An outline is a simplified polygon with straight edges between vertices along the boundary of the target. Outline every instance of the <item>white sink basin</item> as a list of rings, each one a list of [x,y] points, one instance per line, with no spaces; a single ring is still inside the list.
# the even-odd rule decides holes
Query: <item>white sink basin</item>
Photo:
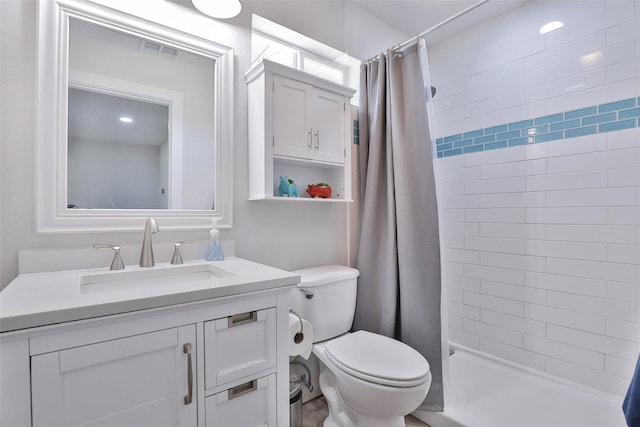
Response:
[[[129,282],[133,285],[152,283],[163,283],[172,282],[177,284],[188,281],[203,280],[233,276],[234,274],[209,263],[174,265],[168,264],[145,268],[136,267],[132,270],[107,271],[98,273],[87,274],[80,277],[80,285],[103,284],[121,284],[124,282]]]

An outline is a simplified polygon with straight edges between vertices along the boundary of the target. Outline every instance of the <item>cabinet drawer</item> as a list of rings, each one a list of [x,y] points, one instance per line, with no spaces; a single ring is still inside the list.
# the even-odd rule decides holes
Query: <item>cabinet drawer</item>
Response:
[[[206,427],[276,427],[276,404],[275,400],[276,374],[268,376],[242,384],[206,398],[205,405],[206,417]]]
[[[257,311],[248,312],[206,322],[204,327],[205,339],[205,388],[209,389],[219,385],[261,372],[276,365],[276,308],[270,308]]]

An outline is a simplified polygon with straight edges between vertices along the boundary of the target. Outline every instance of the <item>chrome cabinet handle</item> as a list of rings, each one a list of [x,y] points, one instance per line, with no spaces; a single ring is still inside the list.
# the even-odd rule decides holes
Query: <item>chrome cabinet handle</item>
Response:
[[[188,394],[184,398],[184,404],[188,405],[192,403],[193,393],[193,372],[192,363],[191,344],[187,343],[183,345],[183,353],[187,354],[187,380]]]
[[[308,133],[308,149],[313,149],[313,138],[312,133],[313,135],[313,131],[311,128]]]
[[[228,399],[231,400],[238,397],[251,392],[257,389],[257,380],[253,380],[243,384],[239,385],[228,390]]]
[[[229,328],[249,323],[256,322],[257,320],[257,311],[250,311],[252,312],[247,312],[233,315],[228,317],[228,326]]]
[[[320,139],[319,134],[319,130],[316,130],[315,137],[316,135],[316,143],[315,150],[318,151],[319,151]]]

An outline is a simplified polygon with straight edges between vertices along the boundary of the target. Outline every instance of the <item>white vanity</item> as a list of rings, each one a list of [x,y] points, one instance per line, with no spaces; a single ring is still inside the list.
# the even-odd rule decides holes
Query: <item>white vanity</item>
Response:
[[[192,261],[182,265],[158,264],[150,268],[130,266],[123,270],[94,269],[22,274],[0,293],[0,425],[5,426],[188,426],[209,427],[288,426],[288,291],[300,279],[297,275],[235,257],[216,262]]]

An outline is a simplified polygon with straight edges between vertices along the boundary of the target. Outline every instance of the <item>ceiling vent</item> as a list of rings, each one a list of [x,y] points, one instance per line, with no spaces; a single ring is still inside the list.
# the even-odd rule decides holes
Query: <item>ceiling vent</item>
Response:
[[[178,56],[179,50],[175,48],[170,46],[166,46],[156,42],[145,40],[141,40],[140,45],[140,50],[151,53],[174,59]]]

